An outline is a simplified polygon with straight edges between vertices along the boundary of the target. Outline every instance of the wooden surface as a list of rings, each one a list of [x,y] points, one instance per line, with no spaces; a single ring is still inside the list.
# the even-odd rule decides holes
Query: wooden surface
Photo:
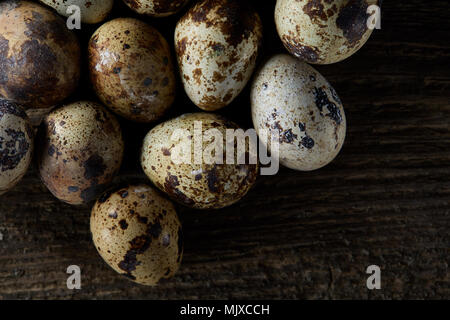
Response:
[[[377,30],[363,49],[348,60],[334,65],[316,67],[335,87],[344,103],[348,120],[348,136],[342,152],[332,164],[322,170],[306,173],[283,169],[275,177],[261,177],[247,197],[238,204],[220,211],[202,212],[178,208],[185,232],[185,254],[182,267],[177,276],[154,289],[137,285],[115,273],[100,258],[91,242],[89,231],[89,207],[74,207],[60,203],[45,190],[32,168],[18,188],[0,198],[0,298],[91,299],[117,298],[160,299],[202,298],[327,299],[402,299],[406,298],[435,299],[450,298],[450,44],[447,37],[450,32],[449,5],[447,0],[435,1],[412,0],[408,1],[383,1],[382,30]],[[127,139],[127,156],[118,183],[145,179],[137,165],[138,148],[149,126],[135,126],[122,121]],[[275,1],[254,1],[263,16],[266,35],[266,55],[283,51],[274,29],[272,14]],[[251,126],[247,89],[236,102],[222,113],[245,126]],[[66,288],[66,268],[74,263],[82,268],[82,289],[74,292]],[[374,263],[382,268],[382,290],[367,290],[365,269]],[[161,29],[170,40],[176,18],[160,21],[147,20]],[[172,113],[179,114],[195,109],[181,92]],[[86,83],[74,99],[90,95]],[[79,33],[84,40],[94,29]],[[115,13],[129,11],[119,6]]]

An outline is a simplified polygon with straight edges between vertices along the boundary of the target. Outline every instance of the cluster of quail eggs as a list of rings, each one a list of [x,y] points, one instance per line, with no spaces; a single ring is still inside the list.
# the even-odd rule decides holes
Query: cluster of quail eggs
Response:
[[[282,166],[301,171],[315,170],[329,164],[342,148],[346,133],[346,118],[341,100],[329,82],[309,64],[330,64],[348,58],[364,45],[372,31],[367,25],[368,7],[379,0],[277,0],[274,14],[277,30],[282,42],[291,55],[279,54],[266,58],[256,70],[263,44],[263,23],[255,10],[244,0],[123,0],[126,5],[138,14],[161,18],[185,11],[176,26],[174,39],[165,39],[157,29],[137,18],[123,17],[106,21],[113,6],[113,0],[47,0],[33,1],[7,0],[0,3],[0,195],[12,189],[25,174],[33,158],[42,182],[55,197],[71,205],[89,204],[96,201],[91,213],[90,227],[94,244],[102,258],[115,270],[137,283],[155,286],[161,279],[173,276],[179,268],[183,253],[182,228],[173,202],[196,209],[218,209],[234,204],[245,196],[254,184],[259,173],[259,164],[174,163],[170,153],[187,146],[189,139],[174,142],[169,139],[179,129],[194,132],[196,122],[201,121],[203,131],[214,128],[224,135],[227,129],[239,129],[238,125],[213,112],[229,106],[251,80],[250,106],[254,128],[258,134],[268,129],[276,135],[280,143],[277,152]],[[140,163],[149,180],[149,184],[133,184],[117,190],[109,188],[121,167],[125,144],[117,116],[152,126],[142,144]],[[97,101],[64,102],[72,95],[79,84],[83,58],[77,34],[66,26],[65,17],[70,16],[73,4],[80,9],[82,24],[99,24],[88,43],[87,58],[91,86],[98,97]],[[201,111],[158,123],[171,107],[182,110],[184,106],[173,106],[178,88],[183,88],[189,98]],[[40,110],[44,115],[38,128],[34,130],[27,115]],[[171,52],[170,41],[174,41],[175,51]]]

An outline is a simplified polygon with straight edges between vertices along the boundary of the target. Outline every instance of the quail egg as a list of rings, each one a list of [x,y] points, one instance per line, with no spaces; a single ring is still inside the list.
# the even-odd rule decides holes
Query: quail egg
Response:
[[[31,162],[33,150],[33,130],[29,122],[27,115],[21,107],[4,99],[0,99],[0,195],[13,188],[22,178],[26,172]]]
[[[182,228],[173,204],[159,194],[160,193],[147,185],[133,185],[114,192],[107,192],[99,198],[92,210],[90,221],[90,227],[94,244],[102,258],[117,272],[138,283],[145,285],[156,285],[161,279],[172,277],[180,267],[183,253],[183,243]]]
[[[222,117],[214,114],[204,113],[194,113],[184,115],[161,124],[152,129],[145,138],[141,153],[141,164],[145,173],[156,186],[176,201],[187,206],[200,209],[219,209],[233,204],[241,199],[250,190],[256,179],[258,172],[257,159],[251,160],[251,155],[256,155],[247,143],[241,148],[234,148],[235,144],[233,140],[227,138],[227,129],[234,133],[238,126]],[[230,160],[227,155],[231,155]]]
[[[53,11],[39,4],[26,1],[7,0],[0,3],[0,95],[8,100],[13,101],[27,108],[47,108],[60,102],[69,96],[77,86],[80,74],[80,47],[75,34],[67,29],[65,21]]]
[[[189,0],[123,0],[129,7],[135,11],[140,14],[144,14],[149,15],[155,17],[164,17],[172,15],[178,12]]]
[[[380,5],[381,1],[375,0],[277,0],[275,12],[275,18],[277,30],[284,45],[291,54],[313,64],[329,64],[338,62],[351,56],[362,47],[371,35],[373,28],[368,28],[369,17],[368,8],[372,5]]]
[[[262,131],[271,132],[278,138],[280,163],[288,168],[304,171],[314,170],[325,166],[337,156],[344,142],[346,133],[346,119],[342,104],[336,92],[326,79],[313,68],[307,64],[291,56],[281,53],[270,58],[257,73],[251,88],[251,103],[253,124],[260,137]],[[270,143],[267,148],[272,148]]]
[[[118,18],[103,25],[94,33],[89,44],[89,65],[92,83],[97,94],[104,104],[118,114],[130,120],[141,122],[152,122],[160,118],[174,102],[176,90],[176,79],[169,46],[166,41],[157,30],[143,22],[132,18]]]
[[[175,47],[182,81],[187,94],[194,104],[206,111],[214,111],[229,105],[241,92],[249,80],[254,70],[256,60],[262,44],[262,24],[258,15],[245,1],[231,0],[204,0],[199,2],[193,7],[188,12],[177,24],[175,34]]]
[[[98,23],[104,20],[112,9],[115,0],[39,0],[43,3],[55,9],[59,14],[63,16],[68,17],[73,14],[73,10],[68,12],[68,8],[72,6],[77,6],[80,10],[81,18],[81,22],[89,24],[93,24]]]
[[[37,161],[39,173],[43,182],[54,196],[63,201],[70,204],[83,204],[95,199],[104,190],[117,174],[121,165],[124,148],[121,130],[115,117],[100,105],[92,102],[82,101],[67,105],[53,111],[45,117],[39,129],[37,140]]]

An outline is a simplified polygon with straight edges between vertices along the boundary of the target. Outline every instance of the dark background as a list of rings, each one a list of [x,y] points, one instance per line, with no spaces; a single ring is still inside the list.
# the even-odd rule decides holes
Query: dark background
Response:
[[[76,207],[63,204],[53,197],[40,182],[33,167],[17,188],[0,198],[0,230],[4,238],[0,242],[0,299],[72,299],[136,298],[141,299],[245,299],[249,298],[268,299],[402,299],[409,298],[432,299],[450,298],[450,63],[450,6],[447,1],[413,1],[384,1],[382,11],[382,29],[375,31],[365,46],[352,57],[338,64],[316,67],[334,86],[344,103],[348,124],[347,138],[341,153],[331,165],[314,172],[298,172],[282,168],[277,176],[261,177],[245,199],[232,207],[217,211],[197,211],[179,207],[179,215],[184,225],[185,253],[181,269],[175,278],[163,281],[156,289],[135,284],[117,274],[102,261],[91,242],[89,228],[90,206]],[[115,180],[117,184],[146,180],[138,164],[138,153],[144,136],[152,126],[121,121],[126,139],[126,155],[121,175]],[[265,30],[265,49],[261,59],[275,53],[285,52],[277,35],[273,20],[274,0],[258,1],[251,1],[261,14]],[[244,127],[251,127],[248,88],[233,104],[220,112]],[[374,263],[382,268],[382,290],[369,291],[366,287],[366,267]],[[140,17],[159,29],[172,45],[175,23],[181,15],[160,20]],[[71,291],[66,288],[66,268],[74,263],[82,268],[82,290]],[[179,87],[177,101],[167,118],[197,110]],[[69,100],[94,99],[85,71],[80,90]],[[135,16],[120,0],[116,0],[113,16]],[[84,47],[96,27],[85,26],[77,32]]]

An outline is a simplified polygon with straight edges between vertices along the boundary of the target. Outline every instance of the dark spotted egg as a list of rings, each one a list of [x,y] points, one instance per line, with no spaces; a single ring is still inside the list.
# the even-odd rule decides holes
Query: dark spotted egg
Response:
[[[290,53],[297,57],[314,64],[329,64],[341,61],[352,55],[362,47],[371,35],[373,28],[369,28],[370,23],[368,9],[372,5],[379,5],[380,0],[277,0],[275,12],[276,25],[280,38]]]
[[[38,132],[37,141],[37,162],[40,178],[54,196],[63,201],[70,204],[82,204],[95,200],[98,195],[103,192],[119,171],[122,160],[124,148],[120,126],[115,117],[102,106],[93,102],[81,101],[60,108],[53,111],[45,117]]]
[[[64,20],[53,11],[35,3],[24,1],[7,0],[0,3],[0,94],[7,99],[18,103],[28,108],[47,108],[57,104],[69,96],[77,86],[80,74],[80,50],[78,41],[74,33],[69,31]]]
[[[131,9],[140,14],[143,14],[155,17],[166,17],[174,14],[178,12],[189,0],[123,0]]]
[[[251,102],[253,125],[261,138],[263,131],[272,132],[279,141],[279,155],[281,164],[292,169],[307,171],[318,169],[330,163],[337,155],[341,149],[345,139],[346,131],[346,119],[342,104],[336,92],[326,79],[313,68],[307,64],[287,54],[280,54],[272,57],[265,63],[257,73],[251,88]],[[268,144],[270,149],[272,144]]]
[[[178,62],[182,81],[186,92],[189,97],[197,106],[206,111],[214,111],[229,105],[241,92],[249,80],[253,72],[262,41],[262,24],[259,16],[245,1],[233,0],[201,0],[184,15],[178,23],[175,32],[175,43]]]
[[[167,42],[157,30],[143,22],[132,18],[118,18],[103,25],[95,32],[89,43],[89,64],[91,79],[95,91],[104,104],[116,113],[130,120],[141,122],[152,122],[158,120],[170,107],[174,101],[176,92],[176,79],[170,50]]]
[[[26,172],[31,162],[33,150],[33,130],[30,124],[27,116],[21,107],[4,99],[0,99],[0,195],[6,192],[15,186],[22,178]]]
[[[218,115],[207,113],[194,113],[184,115],[161,124],[152,129],[145,138],[141,153],[141,164],[145,173],[158,188],[166,193],[174,200],[184,205],[199,209],[219,209],[234,204],[246,195],[255,182],[258,172],[257,161],[242,161],[240,165],[236,156],[229,161],[225,159],[227,152],[234,156],[234,144],[227,146],[226,136],[229,129],[232,133],[239,129],[237,125]],[[250,150],[247,143],[242,154],[246,158]]]
[[[102,258],[117,272],[138,283],[145,285],[156,285],[161,279],[172,277],[180,267],[183,253],[183,243],[182,228],[173,204],[168,200],[161,196],[159,192],[146,185],[133,185],[113,192],[107,192],[100,197],[92,209],[90,221],[90,227],[94,244]]]

